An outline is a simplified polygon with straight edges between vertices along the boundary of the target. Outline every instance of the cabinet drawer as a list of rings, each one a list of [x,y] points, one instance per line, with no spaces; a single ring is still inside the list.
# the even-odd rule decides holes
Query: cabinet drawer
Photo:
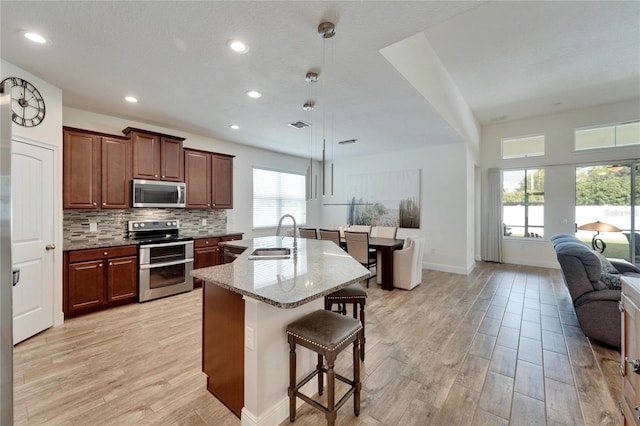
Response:
[[[221,239],[216,237],[214,238],[196,239],[194,242],[194,248],[200,248],[214,246],[219,244],[220,240]]]
[[[227,241],[242,240],[242,234],[232,234],[234,235],[229,235],[222,237],[221,238],[222,241]]]
[[[96,260],[116,257],[131,256],[137,255],[137,245],[131,245],[127,246],[110,247],[102,249],[93,249],[70,251],[68,254],[70,263],[92,260]]]

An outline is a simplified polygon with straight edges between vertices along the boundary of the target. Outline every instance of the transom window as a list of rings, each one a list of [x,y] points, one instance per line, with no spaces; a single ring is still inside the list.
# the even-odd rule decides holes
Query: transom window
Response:
[[[544,155],[545,146],[545,139],[544,135],[529,135],[531,136],[526,136],[502,139],[502,158],[506,159],[539,156]]]
[[[636,145],[640,144],[640,121],[632,121],[634,122],[621,123],[617,124],[577,129],[575,131],[575,149],[580,150],[619,147],[623,146]]]
[[[298,225],[306,224],[306,179],[304,175],[254,168],[253,173],[253,228],[263,228],[276,227],[282,215],[290,214],[295,218]]]
[[[542,238],[544,234],[544,169],[523,169],[519,170],[503,170],[503,209],[504,235],[512,237]]]

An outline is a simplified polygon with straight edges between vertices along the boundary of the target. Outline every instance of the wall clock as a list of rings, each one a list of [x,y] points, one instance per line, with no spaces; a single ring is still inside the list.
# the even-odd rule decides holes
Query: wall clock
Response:
[[[8,77],[1,82],[0,87],[4,87],[4,83],[10,82],[10,90],[12,114],[12,120],[17,124],[26,127],[33,127],[39,125],[43,120],[45,116],[45,104],[42,96],[35,86],[26,80],[16,77]]]

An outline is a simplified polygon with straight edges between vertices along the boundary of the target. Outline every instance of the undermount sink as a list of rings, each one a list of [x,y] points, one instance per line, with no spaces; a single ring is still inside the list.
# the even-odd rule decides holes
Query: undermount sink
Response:
[[[260,248],[255,250],[249,255],[248,259],[251,260],[274,259],[286,259],[290,257],[291,248],[271,247],[273,248]]]

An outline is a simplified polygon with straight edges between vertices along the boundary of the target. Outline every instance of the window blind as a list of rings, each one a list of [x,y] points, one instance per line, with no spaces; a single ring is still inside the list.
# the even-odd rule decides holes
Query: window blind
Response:
[[[259,228],[276,227],[282,215],[289,214],[295,218],[298,226],[306,224],[306,208],[305,175],[253,168],[253,228]],[[287,226],[291,225],[287,221]]]

